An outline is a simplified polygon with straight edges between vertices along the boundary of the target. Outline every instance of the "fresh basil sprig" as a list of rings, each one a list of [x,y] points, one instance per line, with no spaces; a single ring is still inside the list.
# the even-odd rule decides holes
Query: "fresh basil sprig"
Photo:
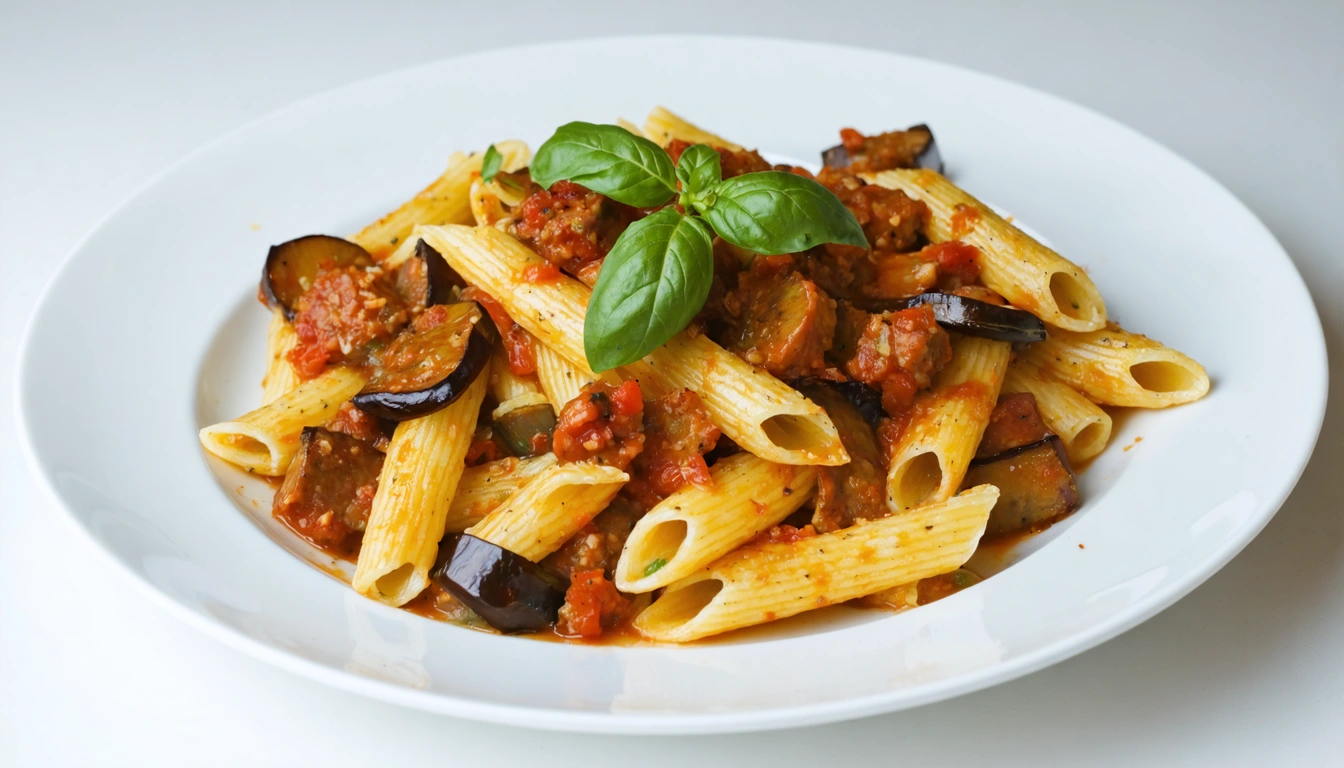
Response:
[[[713,235],[746,250],[763,254],[796,253],[826,242],[867,247],[865,235],[851,212],[825,186],[805,177],[778,171],[757,172],[723,180],[720,155],[704,143],[687,147],[675,167],[664,149],[617,126],[573,122],[559,128],[539,149],[531,167],[532,179],[545,188],[566,179],[627,205],[644,208],[660,207],[676,198],[684,213],[668,207],[634,223],[621,235],[606,258],[589,302],[585,325],[585,351],[590,367],[598,372],[637,361],[681,331],[703,307],[713,276]]]
[[[502,156],[493,143],[487,149],[483,157],[482,162],[481,177],[484,182],[489,183],[494,180],[501,166],[502,160]]]

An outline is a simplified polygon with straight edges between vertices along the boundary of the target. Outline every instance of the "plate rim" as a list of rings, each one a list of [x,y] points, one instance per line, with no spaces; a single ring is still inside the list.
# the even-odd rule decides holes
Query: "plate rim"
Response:
[[[1005,683],[1082,653],[1137,626],[1179,601],[1222,569],[1257,537],[1290,496],[1310,461],[1322,432],[1328,399],[1329,367],[1322,320],[1301,273],[1270,228],[1239,198],[1197,164],[1140,131],[1089,106],[995,74],[935,59],[869,47],[768,36],[721,34],[634,34],[576,38],[489,48],[435,59],[359,78],[292,101],[237,126],[191,150],[147,179],[98,219],[67,252],[40,291],[27,320],[19,345],[14,376],[16,431],[26,465],[45,498],[88,543],[121,574],[167,612],[223,644],[282,669],[346,691],[395,704],[457,717],[545,730],[600,733],[658,735],[763,731],[836,722],[916,707]],[[1303,335],[1318,352],[1310,359],[1320,367],[1318,380],[1298,382],[1311,388],[1306,424],[1314,423],[1311,437],[1281,484],[1255,506],[1266,511],[1199,565],[1199,575],[1150,591],[1120,614],[1017,657],[968,674],[916,686],[815,704],[789,705],[776,708],[692,713],[576,710],[486,701],[444,692],[422,691],[337,669],[271,645],[190,609],[141,575],[101,543],[62,498],[38,456],[27,407],[32,395],[27,373],[34,364],[34,333],[54,290],[87,244],[134,202],[186,165],[264,124],[347,90],[481,55],[652,40],[669,43],[704,41],[781,44],[842,53],[876,55],[988,80],[1000,88],[1019,89],[1107,123],[1197,175],[1202,183],[1222,192],[1272,241],[1307,298],[1314,332]]]

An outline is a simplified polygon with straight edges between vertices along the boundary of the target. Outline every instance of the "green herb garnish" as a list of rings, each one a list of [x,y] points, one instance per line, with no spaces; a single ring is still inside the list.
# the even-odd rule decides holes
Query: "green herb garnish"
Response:
[[[494,181],[502,162],[502,156],[492,143],[487,149],[483,157],[481,175],[482,180],[487,183]]]
[[[729,243],[752,252],[769,255],[799,252],[826,242],[866,247],[867,239],[852,213],[825,187],[810,179],[782,171],[755,172],[723,181],[719,154],[703,143],[686,148],[676,166],[660,146],[616,126],[574,122],[564,125],[540,147],[530,169],[533,181],[546,188],[565,179],[626,204],[644,209],[663,205],[675,198],[685,213],[667,207],[635,223],[622,234],[607,257],[589,302],[585,327],[585,353],[591,368],[600,372],[638,360],[685,328],[704,305],[713,275],[712,241],[715,234]]]
[[[652,575],[658,571],[667,564],[667,560],[663,558],[658,558],[648,563],[648,564],[644,570],[644,576],[647,577]]]

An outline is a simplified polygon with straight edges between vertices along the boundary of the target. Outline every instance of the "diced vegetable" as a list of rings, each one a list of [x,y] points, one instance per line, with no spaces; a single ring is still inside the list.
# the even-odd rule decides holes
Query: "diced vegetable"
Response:
[[[1040,530],[1076,509],[1080,499],[1064,444],[1056,435],[1050,435],[1044,439],[990,456],[973,460],[963,483],[963,489],[986,483],[999,487],[1000,496],[991,513],[986,532],[987,536],[1021,531]]]
[[[321,268],[350,266],[370,267],[375,264],[373,257],[359,245],[341,238],[325,235],[308,235],[271,247],[265,262],[261,282],[261,290],[268,306],[281,309],[289,320],[293,320],[298,308],[298,299],[312,284]]]
[[[366,523],[384,460],[384,454],[369,443],[346,434],[311,426],[302,431],[299,448],[274,499],[273,515],[310,542],[343,555],[351,554]]]
[[[400,421],[432,413],[454,402],[489,365],[493,345],[479,327],[483,314],[474,302],[461,302],[428,310],[378,355],[373,375],[364,389],[351,400],[353,404],[372,415],[391,420]]]
[[[465,288],[465,281],[451,268],[443,257],[423,240],[419,240],[413,254],[397,268],[394,277],[395,289],[409,307],[422,309],[441,304],[454,302],[454,288]]]
[[[440,543],[438,559],[431,573],[431,578],[497,630],[508,633],[540,630],[554,623],[565,598],[568,580],[508,550],[468,534],[451,534]]]
[[[519,457],[529,457],[548,452],[551,446],[552,436],[556,423],[556,415],[551,405],[546,403],[540,403],[516,408],[493,418],[492,423],[494,434],[503,444],[510,454]]]
[[[1046,336],[1045,324],[1030,312],[952,294],[930,292],[906,298],[856,301],[857,305],[870,311],[895,311],[919,305],[931,305],[939,324],[967,335],[1005,341],[1030,343],[1044,340]]]

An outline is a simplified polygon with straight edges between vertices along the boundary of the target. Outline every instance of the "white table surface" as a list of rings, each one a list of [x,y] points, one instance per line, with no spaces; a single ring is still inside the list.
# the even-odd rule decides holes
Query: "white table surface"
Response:
[[[896,3],[719,3],[694,0],[646,7],[569,3],[326,3],[26,5],[0,0],[0,503],[0,765],[491,765],[538,757],[555,766],[682,763],[733,765],[815,763],[933,765],[1340,765],[1344,758],[1344,364],[1344,3],[1113,3]],[[712,31],[829,40],[926,56],[1001,75],[1085,104],[1149,134],[1215,175],[1264,220],[1304,272],[1326,326],[1335,394],[1315,457],[1287,505],[1240,557],[1181,603],[1128,634],[1060,665],[987,691],[921,709],[837,725],[760,735],[660,738],[571,736],[458,721],[370,701],[279,671],[218,644],[166,614],[124,577],[40,495],[13,437],[13,369],[18,341],[39,291],[78,239],[123,198],[197,145],[299,98],[372,74],[491,46],[586,36],[659,31]],[[1273,322],[1273,296],[1247,296],[1246,307]],[[1273,350],[1248,350],[1273,364]]]

